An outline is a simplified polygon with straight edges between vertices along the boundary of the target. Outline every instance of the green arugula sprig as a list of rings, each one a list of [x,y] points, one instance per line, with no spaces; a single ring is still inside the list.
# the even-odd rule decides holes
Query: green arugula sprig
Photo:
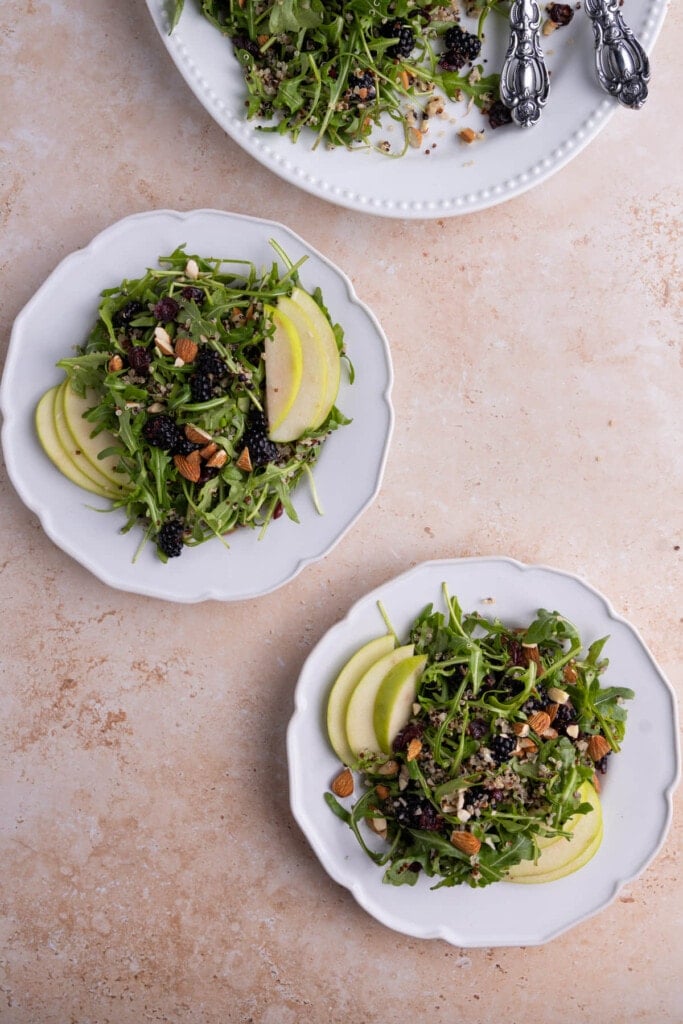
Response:
[[[349,810],[329,792],[324,797],[333,811],[350,826],[365,851],[385,869],[384,880],[393,885],[414,884],[421,874],[435,879],[435,888],[460,884],[483,886],[502,879],[513,865],[539,856],[539,839],[566,835],[569,819],[592,809],[579,795],[583,783],[594,780],[596,766],[587,750],[591,735],[601,734],[616,752],[625,732],[626,712],[623,702],[635,696],[627,687],[601,686],[599,679],[609,662],[600,656],[608,637],[594,642],[582,659],[582,642],[576,627],[557,611],[539,610],[533,622],[519,630],[476,613],[465,614],[444,585],[445,614],[429,605],[415,618],[404,640],[428,658],[418,686],[417,709],[408,724],[422,744],[418,757],[408,757],[406,745],[399,741],[390,757],[370,754],[352,766],[361,776],[366,791]],[[536,750],[527,756],[509,750],[500,758],[494,753],[501,736],[513,739],[516,725],[528,723],[535,711],[550,706],[553,689],[568,697],[560,727],[543,736],[530,732]],[[380,850],[370,847],[363,833],[363,822],[379,816],[386,825],[386,842]],[[476,855],[467,855],[451,842],[452,833],[466,828],[481,843]],[[379,611],[399,643],[384,607]]]
[[[293,290],[302,261],[293,264],[277,243],[271,243],[280,259],[262,271],[249,261],[217,259],[188,254],[182,245],[139,278],[126,280],[102,293],[96,325],[76,355],[59,361],[76,393],[94,399],[86,417],[95,435],[109,430],[118,442],[101,453],[117,456],[119,469],[131,485],[112,506],[125,509],[127,518],[123,533],[141,524],[145,539],[156,538],[165,522],[176,520],[183,524],[185,545],[194,546],[214,537],[225,543],[226,536],[242,526],[264,531],[281,512],[298,522],[291,494],[303,477],[309,478],[327,435],[349,421],[335,406],[321,426],[294,443],[278,445],[275,459],[250,471],[236,466],[252,412],[265,409],[264,344],[275,328],[263,309]],[[143,430],[150,416],[160,411],[171,416],[180,430],[190,424],[206,432],[227,456],[227,464],[203,482],[191,483],[180,473],[170,453],[145,441]],[[153,308],[164,298],[174,298],[181,312],[164,326],[172,341],[179,331],[199,346],[213,350],[226,367],[227,380],[218,393],[203,401],[193,401],[190,384],[193,364],[181,364],[155,349],[155,329],[160,325]],[[146,374],[137,374],[129,367],[128,354],[132,344],[155,354]],[[116,315],[133,301],[140,307],[125,329],[117,325]],[[339,350],[343,355],[343,331],[339,325],[332,325]],[[312,295],[327,314],[319,288]],[[194,262],[193,273],[188,277],[188,266]],[[111,362],[118,355],[119,366]]]
[[[240,3],[236,0],[197,0],[204,16],[231,40],[244,74],[247,93],[246,105],[247,117],[260,119],[259,130],[286,134],[297,140],[305,127],[313,132],[313,145],[354,147],[376,145],[380,152],[389,152],[388,147],[373,140],[373,133],[388,120],[397,122],[403,130],[403,145],[394,155],[403,155],[409,144],[409,129],[416,104],[422,104],[439,89],[451,100],[466,98],[485,111],[498,96],[499,74],[485,75],[481,64],[463,73],[442,70],[439,63],[444,32],[458,21],[455,12],[449,17],[443,4],[408,0],[357,0],[330,3],[319,0],[280,0],[270,3]],[[386,27],[398,20],[410,26],[415,44],[409,57],[395,55],[397,40],[389,35]],[[478,15],[477,33],[482,37],[487,16],[501,5],[491,0],[472,0],[471,13]],[[184,0],[175,0],[171,21],[171,32],[177,26],[184,7]],[[368,75],[372,88],[359,94],[353,85]]]

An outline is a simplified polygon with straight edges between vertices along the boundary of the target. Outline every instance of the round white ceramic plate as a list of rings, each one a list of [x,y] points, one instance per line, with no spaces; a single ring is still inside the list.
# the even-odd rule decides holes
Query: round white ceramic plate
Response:
[[[423,938],[440,938],[461,947],[524,946],[544,943],[610,904],[622,886],[644,870],[662,844],[670,822],[672,793],[678,779],[677,719],[674,694],[634,628],[616,614],[604,597],[577,577],[542,566],[527,566],[504,557],[426,562],[363,597],[320,641],[305,662],[296,690],[295,709],[287,735],[291,802],[294,815],[327,872],[350,892],[367,912],[396,931]],[[327,743],[323,717],[329,688],[346,659],[363,643],[386,631],[376,603],[381,600],[399,637],[405,636],[412,620],[430,603],[444,611],[440,587],[444,581],[465,612],[476,611],[515,627],[528,625],[539,608],[559,611],[577,626],[585,645],[607,634],[610,638],[603,652],[610,660],[602,683],[631,687],[637,695],[629,703],[626,739],[602,780],[604,838],[598,853],[583,869],[559,881],[533,886],[500,882],[479,890],[464,886],[431,891],[426,877],[413,888],[382,884],[382,871],[363,853],[349,827],[330,812],[322,796],[341,766]]]
[[[52,540],[107,584],[120,589],[178,602],[249,599],[273,590],[296,576],[305,566],[328,553],[374,499],[380,485],[393,425],[391,401],[392,369],[388,344],[374,315],[359,301],[348,278],[333,264],[285,226],[273,222],[212,210],[188,212],[155,211],[126,218],[103,231],[87,246],[62,261],[15,320],[0,390],[0,406],[4,419],[2,441],[8,473],[23,502],[36,513]],[[260,541],[257,530],[237,531],[226,548],[215,539],[162,564],[153,545],[148,544],[133,563],[142,532],[117,533],[126,520],[122,511],[100,514],[91,507],[109,507],[62,476],[45,455],[36,436],[33,419],[36,404],[43,391],[64,378],[55,364],[84,339],[96,319],[100,291],[118,285],[124,278],[138,277],[181,244],[204,257],[249,259],[259,267],[268,267],[278,258],[268,242],[273,238],[294,262],[307,257],[300,271],[301,285],[311,291],[320,286],[331,316],[346,332],[346,347],[357,374],[352,386],[344,369],[337,405],[354,422],[330,435],[313,472],[324,515],[317,514],[309,488],[304,481],[293,494],[299,525],[284,516],[273,522]]]
[[[253,157],[286,180],[311,193],[345,207],[391,217],[410,218],[442,217],[480,210],[519,195],[560,169],[596,136],[616,109],[621,117],[647,117],[647,104],[639,113],[624,109],[598,87],[593,64],[593,32],[585,12],[577,10],[571,24],[542,39],[551,79],[551,93],[540,123],[529,130],[508,126],[494,131],[476,110],[467,114],[466,104],[453,104],[449,120],[434,120],[428,139],[432,151],[412,150],[398,160],[373,152],[311,147],[313,135],[303,136],[294,145],[288,137],[258,131],[257,124],[244,118],[245,85],[230,43],[200,12],[197,0],[185,0],[184,12],[173,33],[169,34],[169,0],[146,0],[154,22],[176,66],[205,109],[230,136]],[[664,19],[666,0],[626,0],[622,13],[647,50],[652,47]],[[486,25],[486,72],[500,70],[505,53],[507,30],[504,19],[491,15]],[[487,130],[483,141],[468,145],[456,133],[465,126]],[[398,127],[385,138],[398,137]]]

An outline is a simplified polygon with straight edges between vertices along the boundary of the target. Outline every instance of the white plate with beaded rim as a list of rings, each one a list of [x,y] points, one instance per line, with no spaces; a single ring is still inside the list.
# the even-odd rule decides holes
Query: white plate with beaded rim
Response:
[[[671,820],[673,792],[680,774],[675,694],[635,629],[617,614],[606,598],[577,576],[544,566],[528,566],[509,558],[487,557],[425,562],[365,595],[319,642],[305,662],[295,691],[295,710],[289,724],[287,738],[292,813],[329,876],[346,888],[369,914],[396,931],[420,938],[440,938],[459,947],[525,946],[543,944],[605,908],[624,885],[645,870],[662,845]],[[386,631],[376,603],[381,600],[399,637],[405,636],[410,624],[428,603],[444,611],[441,588],[444,581],[465,612],[476,611],[514,627],[528,625],[540,607],[558,611],[575,624],[586,647],[597,638],[610,635],[603,654],[610,659],[602,683],[633,688],[636,697],[628,703],[627,735],[602,782],[604,836],[600,849],[588,864],[572,875],[550,883],[529,886],[500,882],[478,890],[463,886],[430,891],[433,881],[423,877],[414,887],[396,887],[382,883],[382,871],[364,854],[348,826],[333,815],[322,797],[341,766],[328,743],[324,725],[327,694],[335,676],[350,655],[364,643]]]
[[[320,147],[312,149],[313,134],[303,135],[295,145],[288,137],[259,131],[256,122],[247,120],[244,113],[245,89],[242,73],[228,40],[201,14],[196,0],[187,0],[178,25],[169,35],[169,0],[146,0],[153,21],[175,65],[204,108],[236,143],[269,169],[297,187],[343,207],[388,217],[407,218],[437,218],[482,210],[519,195],[549,178],[582,150],[597,135],[620,105],[599,88],[594,70],[592,26],[583,11],[576,11],[571,23],[542,40],[551,77],[551,93],[540,122],[530,130],[508,126],[492,131],[479,111],[467,112],[465,103],[449,104],[449,117],[431,127],[424,146],[395,159],[373,152]],[[647,51],[651,49],[664,21],[666,0],[627,0],[623,14]],[[506,20],[490,15],[487,24],[487,37],[482,55],[487,58],[486,71],[501,68],[506,46]],[[463,126],[485,131],[483,139],[467,146],[457,134]],[[621,109],[620,117],[647,117],[647,106],[637,114]]]
[[[2,441],[8,474],[22,500],[39,518],[46,533],[60,547],[109,586],[174,602],[243,600],[265,594],[288,582],[309,564],[328,554],[372,502],[379,490],[393,427],[391,396],[393,373],[388,343],[376,318],[357,297],[345,274],[291,230],[276,222],[214,210],[179,212],[161,209],[124,218],[97,235],[86,247],[63,259],[14,322],[0,390],[0,406],[4,419]],[[312,473],[323,514],[317,513],[310,489],[303,480],[292,496],[300,521],[298,525],[284,516],[271,523],[261,540],[258,530],[241,530],[230,536],[228,549],[214,538],[165,564],[158,559],[154,544],[148,544],[133,562],[142,534],[138,527],[119,535],[126,516],[120,509],[104,515],[91,509],[110,507],[66,479],[43,453],[34,428],[34,411],[41,394],[64,377],[55,362],[73,353],[74,345],[85,339],[96,319],[100,293],[127,278],[137,278],[180,245],[204,257],[249,260],[264,270],[279,260],[269,241],[274,239],[293,262],[306,258],[299,272],[301,285],[311,291],[319,286],[333,321],[344,327],[347,352],[356,372],[353,385],[344,369],[337,404],[352,423],[334,432],[327,440]]]

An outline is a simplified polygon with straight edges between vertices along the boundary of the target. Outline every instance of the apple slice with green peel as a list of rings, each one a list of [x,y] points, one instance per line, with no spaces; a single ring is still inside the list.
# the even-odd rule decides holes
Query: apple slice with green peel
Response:
[[[55,385],[43,394],[37,405],[35,415],[35,425],[39,440],[46,454],[61,473],[78,486],[92,493],[108,499],[115,497],[114,493],[107,491],[105,482],[97,483],[85,474],[71,457],[69,452],[62,444],[57,432],[55,422],[55,402],[59,386]]]
[[[414,655],[400,662],[390,669],[382,681],[376,696],[373,713],[373,727],[381,750],[389,755],[392,751],[392,743],[399,732],[407,723],[412,713],[412,708],[416,698],[417,686],[427,661],[425,655]]]
[[[275,307],[265,306],[265,311],[273,321],[275,329],[273,335],[265,340],[264,348],[266,371],[266,405],[269,427],[269,435],[272,440],[278,440],[278,433],[293,405],[301,386],[303,363],[302,349],[298,334],[293,323]]]
[[[565,828],[571,833],[571,838],[555,837],[538,841],[541,852],[536,863],[528,860],[512,867],[508,873],[508,880],[519,883],[530,884],[554,880],[564,877],[588,863],[601,844],[603,832],[603,822],[601,802],[597,792],[590,782],[584,782],[580,789],[581,801],[591,804],[592,810],[584,814],[573,815]]]
[[[328,368],[322,343],[310,319],[300,306],[285,295],[278,300],[277,309],[277,317],[288,320],[298,337],[302,356],[302,372],[300,386],[292,404],[284,419],[276,426],[270,425],[270,438],[275,441],[284,442],[296,440],[323,420],[323,406],[327,392]],[[266,361],[266,374],[268,378],[269,368]]]
[[[328,319],[311,295],[299,286],[293,289],[291,300],[298,305],[308,317],[313,326],[322,346],[327,367],[327,386],[319,421],[311,425],[312,429],[320,426],[328,416],[336,400],[340,384],[341,370],[341,361],[339,351],[333,329]]]
[[[347,708],[345,723],[347,742],[356,760],[362,753],[382,753],[374,728],[374,708],[377,694],[387,673],[397,664],[414,654],[413,644],[398,647],[381,657],[370,666],[357,684],[350,697]]]
[[[65,381],[55,389],[55,394],[53,412],[54,429],[59,442],[67,456],[83,476],[89,480],[91,486],[86,488],[110,497],[117,497],[120,493],[108,479],[96,468],[92,464],[85,454],[82,448],[76,444],[67,426],[64,415],[63,402],[63,391],[67,382]]]
[[[393,650],[395,646],[395,639],[390,633],[369,641],[354,653],[344,665],[332,686],[328,697],[326,719],[328,735],[332,748],[343,763],[348,765],[356,759],[347,741],[345,724],[347,708],[352,692],[368,669],[381,657]]]
[[[66,380],[57,393],[55,408],[55,416],[62,415],[66,426],[77,448],[81,451],[91,467],[98,471],[107,482],[120,492],[126,488],[127,478],[116,470],[119,459],[115,456],[98,457],[101,451],[119,443],[111,433],[103,431],[91,438],[93,426],[89,421],[83,418],[85,412],[95,404],[94,399],[77,395]]]

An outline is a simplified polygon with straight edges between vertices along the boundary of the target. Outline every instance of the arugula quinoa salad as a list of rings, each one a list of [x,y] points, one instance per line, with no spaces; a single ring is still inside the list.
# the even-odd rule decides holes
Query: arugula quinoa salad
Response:
[[[458,4],[410,0],[353,0],[343,3],[318,0],[277,0],[269,3],[240,0],[190,0],[199,4],[202,14],[231,40],[237,60],[243,69],[246,92],[246,117],[260,119],[260,130],[278,132],[297,140],[305,128],[313,133],[313,146],[368,147],[399,157],[411,146],[419,149],[434,117],[447,117],[444,98],[477,106],[494,129],[510,122],[510,116],[499,97],[499,73],[486,73],[481,55],[485,24],[491,12],[506,13],[504,0],[468,0],[464,11],[472,20],[473,32],[463,26]],[[396,146],[376,133],[394,122],[400,129],[400,143]],[[171,32],[180,20],[186,0],[174,0]],[[464,141],[473,141],[477,133],[465,128]]]
[[[217,537],[227,546],[227,537],[238,528],[256,528],[262,532],[283,513],[298,522],[291,494],[303,477],[308,477],[319,512],[311,471],[329,434],[348,421],[334,404],[317,428],[304,431],[296,440],[280,443],[270,439],[267,411],[265,343],[275,335],[275,306],[297,286],[299,264],[293,265],[277,244],[270,242],[286,269],[276,260],[263,271],[249,261],[208,258],[177,249],[140,277],[103,291],[95,325],[76,355],[58,361],[67,374],[66,391],[82,397],[85,420],[95,443],[101,437],[110,439],[111,445],[98,453],[97,459],[112,458],[122,483],[112,508],[123,508],[128,518],[122,532],[142,526],[142,542],[154,542],[162,562],[180,555],[187,548]],[[338,360],[343,354],[343,328],[329,323],[331,342]],[[309,296],[329,321],[320,290]]]
[[[600,684],[609,661],[602,655],[608,636],[594,641],[585,653],[577,629],[557,611],[540,610],[526,629],[509,628],[497,619],[465,613],[443,585],[447,615],[429,605],[414,619],[402,648],[380,604],[380,609],[391,633],[365,646],[365,651],[391,636],[392,662],[403,649],[411,655],[403,664],[417,664],[416,679],[397,732],[370,750],[355,750],[324,796],[331,810],[349,826],[366,854],[384,870],[383,881],[393,885],[414,885],[421,875],[435,879],[434,889],[462,884],[477,888],[502,880],[547,881],[575,869],[592,856],[603,837],[598,782],[624,738],[627,713],[623,702],[634,697],[632,689]],[[554,842],[572,838],[572,830],[592,813],[596,821],[582,862],[564,857],[565,870],[533,877],[534,866]],[[375,735],[382,736],[377,710],[382,690],[375,699]],[[367,670],[351,696],[362,688],[370,674]],[[360,780],[361,796],[355,793],[354,772]],[[331,743],[339,755],[340,747],[330,730]]]

